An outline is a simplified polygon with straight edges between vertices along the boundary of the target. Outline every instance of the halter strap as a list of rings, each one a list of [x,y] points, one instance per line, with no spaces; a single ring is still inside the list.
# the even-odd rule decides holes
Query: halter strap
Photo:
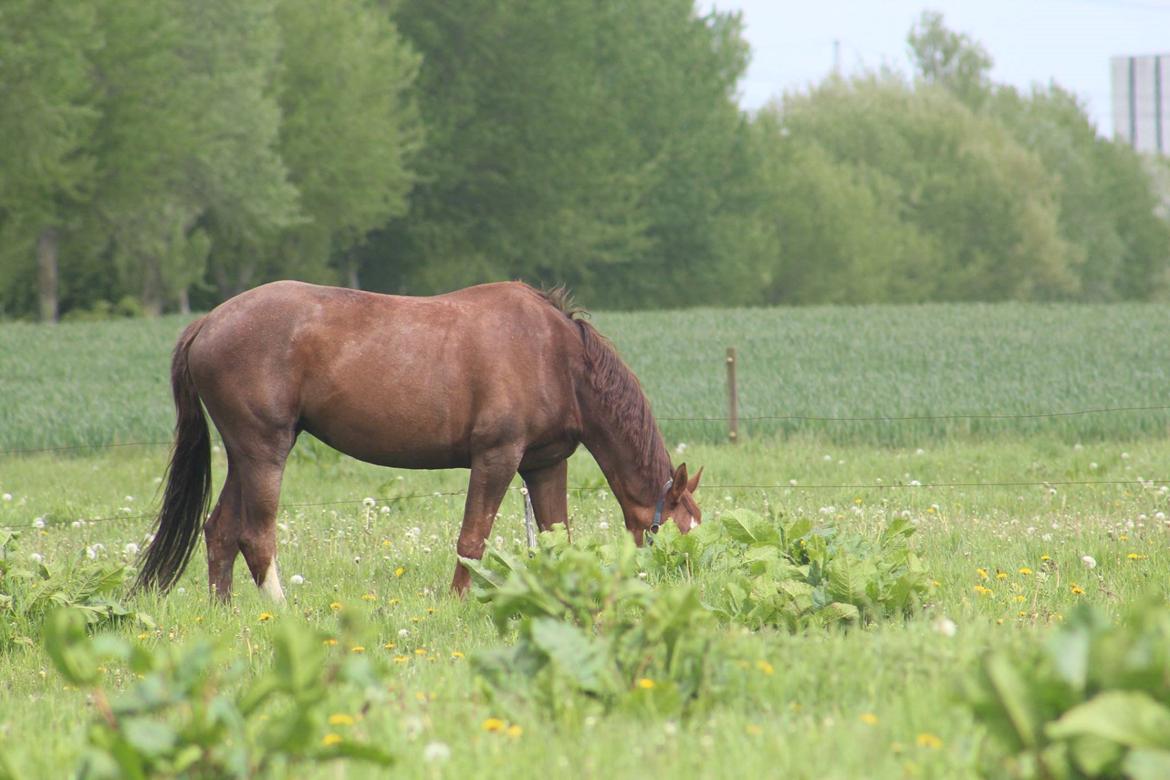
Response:
[[[665,484],[657,501],[652,523],[649,529],[650,536],[647,539],[647,543],[653,545],[653,535],[657,533],[661,526],[661,519],[666,496],[673,484],[673,479],[669,478]]]

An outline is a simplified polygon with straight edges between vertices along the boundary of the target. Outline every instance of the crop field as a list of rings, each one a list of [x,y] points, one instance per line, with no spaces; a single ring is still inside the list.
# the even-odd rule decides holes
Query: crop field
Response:
[[[0,777],[132,776],[132,768],[155,776],[408,777],[790,777],[795,778],[1164,777],[1170,750],[1156,724],[1169,717],[1170,620],[1166,617],[1169,480],[1167,309],[1128,306],[943,306],[596,315],[595,323],[617,343],[664,419],[723,416],[725,347],[739,349],[741,415],[786,417],[745,423],[740,445],[723,444],[723,422],[663,421],[674,460],[703,467],[703,527],[685,538],[665,530],[654,548],[630,549],[618,507],[594,462],[582,451],[570,464],[572,543],[551,534],[533,558],[526,554],[520,492],[505,498],[474,598],[448,595],[467,472],[409,472],[369,467],[302,440],[286,472],[279,522],[279,562],[288,604],[277,608],[257,591],[240,563],[230,608],[209,602],[202,548],[175,590],[165,597],[128,595],[125,581],[149,530],[167,457],[166,446],[100,446],[167,441],[172,423],[166,365],[180,319],[59,326],[0,324]],[[212,457],[217,488],[226,466],[218,450]],[[798,416],[931,419],[800,420]],[[1097,409],[1132,410],[1028,417]]]

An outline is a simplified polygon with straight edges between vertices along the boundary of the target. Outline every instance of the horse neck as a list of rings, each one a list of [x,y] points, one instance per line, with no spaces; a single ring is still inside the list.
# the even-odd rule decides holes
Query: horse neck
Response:
[[[655,505],[671,472],[671,465],[663,440],[646,399],[632,372],[615,355],[611,347],[590,330],[583,328],[586,340],[587,365],[601,375],[584,377],[576,385],[581,414],[581,441],[598,462],[628,521]]]

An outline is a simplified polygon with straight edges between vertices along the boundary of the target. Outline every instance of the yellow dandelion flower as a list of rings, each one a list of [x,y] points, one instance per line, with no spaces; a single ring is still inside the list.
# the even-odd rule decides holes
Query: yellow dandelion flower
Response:
[[[1051,560],[1051,557],[1047,554],[1043,554],[1039,557],[1042,562],[1047,562]]]
[[[428,650],[424,647],[420,647],[415,649],[415,654],[420,656],[424,656],[428,654]]]
[[[350,651],[354,654],[365,654],[365,647],[360,645],[352,646]]]
[[[1022,603],[1026,601],[1025,595],[1021,594],[1017,594],[1014,598],[1015,602]]]
[[[356,720],[350,715],[342,713],[334,713],[329,716],[328,721],[329,725],[338,726],[353,726]]]
[[[991,589],[982,585],[977,584],[973,588],[975,592],[982,596],[990,597],[994,597],[994,591]]]
[[[873,712],[865,712],[860,715],[860,720],[865,724],[871,726],[876,725],[879,721],[878,717]]]
[[[936,580],[931,580],[930,585],[933,588],[937,588],[941,586],[941,582],[935,579]]]
[[[985,580],[989,578],[989,571],[985,568],[980,567],[975,570],[980,579],[984,579]]]
[[[344,740],[341,736],[335,733],[327,733],[322,740],[322,745],[326,747],[334,746],[341,743]]]
[[[485,731],[492,732],[499,732],[505,729],[506,725],[505,721],[494,717],[490,717],[483,722],[482,727]]]
[[[387,601],[390,606],[394,606],[399,604],[401,599],[397,598],[391,598]]]
[[[394,572],[394,577],[401,577],[406,572],[405,567],[399,565]]]
[[[654,688],[656,683],[653,679],[647,678],[640,678],[636,683],[639,688],[644,689],[650,689]]]
[[[1133,561],[1141,560],[1146,558],[1147,556],[1134,552],[1130,552],[1126,556],[1128,560]]]
[[[337,645],[338,641],[334,638],[327,638],[322,641],[324,645],[332,647]]]
[[[376,601],[377,599],[376,595],[372,593],[364,593],[361,598],[365,601]]]
[[[330,609],[335,612],[340,611],[343,607],[342,603],[335,601],[330,604]]]
[[[924,732],[917,735],[916,742],[918,746],[930,749],[937,749],[941,747],[943,743],[940,737],[932,733]]]
[[[396,643],[392,641],[388,642],[387,642],[383,645],[384,649],[386,649],[390,650],[395,648],[396,647]]]
[[[997,580],[1005,580],[1010,576],[1005,572],[997,570],[996,577]]]
[[[1030,567],[1023,566],[1018,569],[1018,573],[1025,576],[1033,575],[1033,571]]]
[[[774,667],[766,660],[760,659],[756,661],[756,666],[764,675],[771,676],[774,672]]]
[[[1074,583],[1072,584],[1070,589],[1073,595],[1081,595],[1086,591],[1078,585]]]
[[[1118,539],[1121,541],[1128,541],[1129,537],[1128,534],[1122,534],[1118,535]]]
[[[405,664],[410,660],[410,656],[400,655],[396,655],[393,659],[394,662],[400,664]]]
[[[456,650],[451,652],[451,657],[454,659],[460,659],[464,657],[464,653],[460,651]]]
[[[1018,617],[1022,618],[1027,617],[1028,613],[1025,611],[1023,611],[1022,610],[1017,613]]]
[[[149,632],[142,632],[137,635],[137,639],[141,641],[148,639],[150,635]]]
[[[258,621],[262,623],[267,622],[273,619],[274,615],[269,612],[261,612],[258,617]]]
[[[384,547],[388,547],[392,546],[392,543],[390,539],[385,539],[381,542]]]
[[[509,737],[514,738],[519,738],[523,733],[523,729],[520,725],[512,724],[506,729],[506,733]]]

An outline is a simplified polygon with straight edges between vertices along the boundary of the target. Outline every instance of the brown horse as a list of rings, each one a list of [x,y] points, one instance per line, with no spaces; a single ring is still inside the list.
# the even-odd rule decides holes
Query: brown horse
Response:
[[[471,472],[457,552],[467,558],[481,558],[501,500],[517,471],[527,484],[540,529],[567,522],[567,459],[581,442],[594,455],[623,511],[626,525],[638,543],[668,517],[685,533],[702,519],[693,497],[702,471],[688,481],[685,463],[674,470],[638,380],[607,342],[560,293],[541,293],[522,283],[488,284],[430,298],[392,296],[285,281],[266,285],[236,296],[188,326],[179,339],[172,359],[172,385],[177,414],[176,438],[155,537],[145,554],[137,586],[168,589],[184,571],[203,526],[212,592],[230,600],[234,560],[241,551],[258,586],[276,600],[283,599],[276,566],[275,522],[284,463],[301,430],[348,455],[377,465],[424,469],[469,468]],[[201,401],[222,437],[228,458],[227,476],[218,501],[204,525],[210,497],[210,437]],[[470,584],[467,570],[457,563],[451,587],[462,595]]]

